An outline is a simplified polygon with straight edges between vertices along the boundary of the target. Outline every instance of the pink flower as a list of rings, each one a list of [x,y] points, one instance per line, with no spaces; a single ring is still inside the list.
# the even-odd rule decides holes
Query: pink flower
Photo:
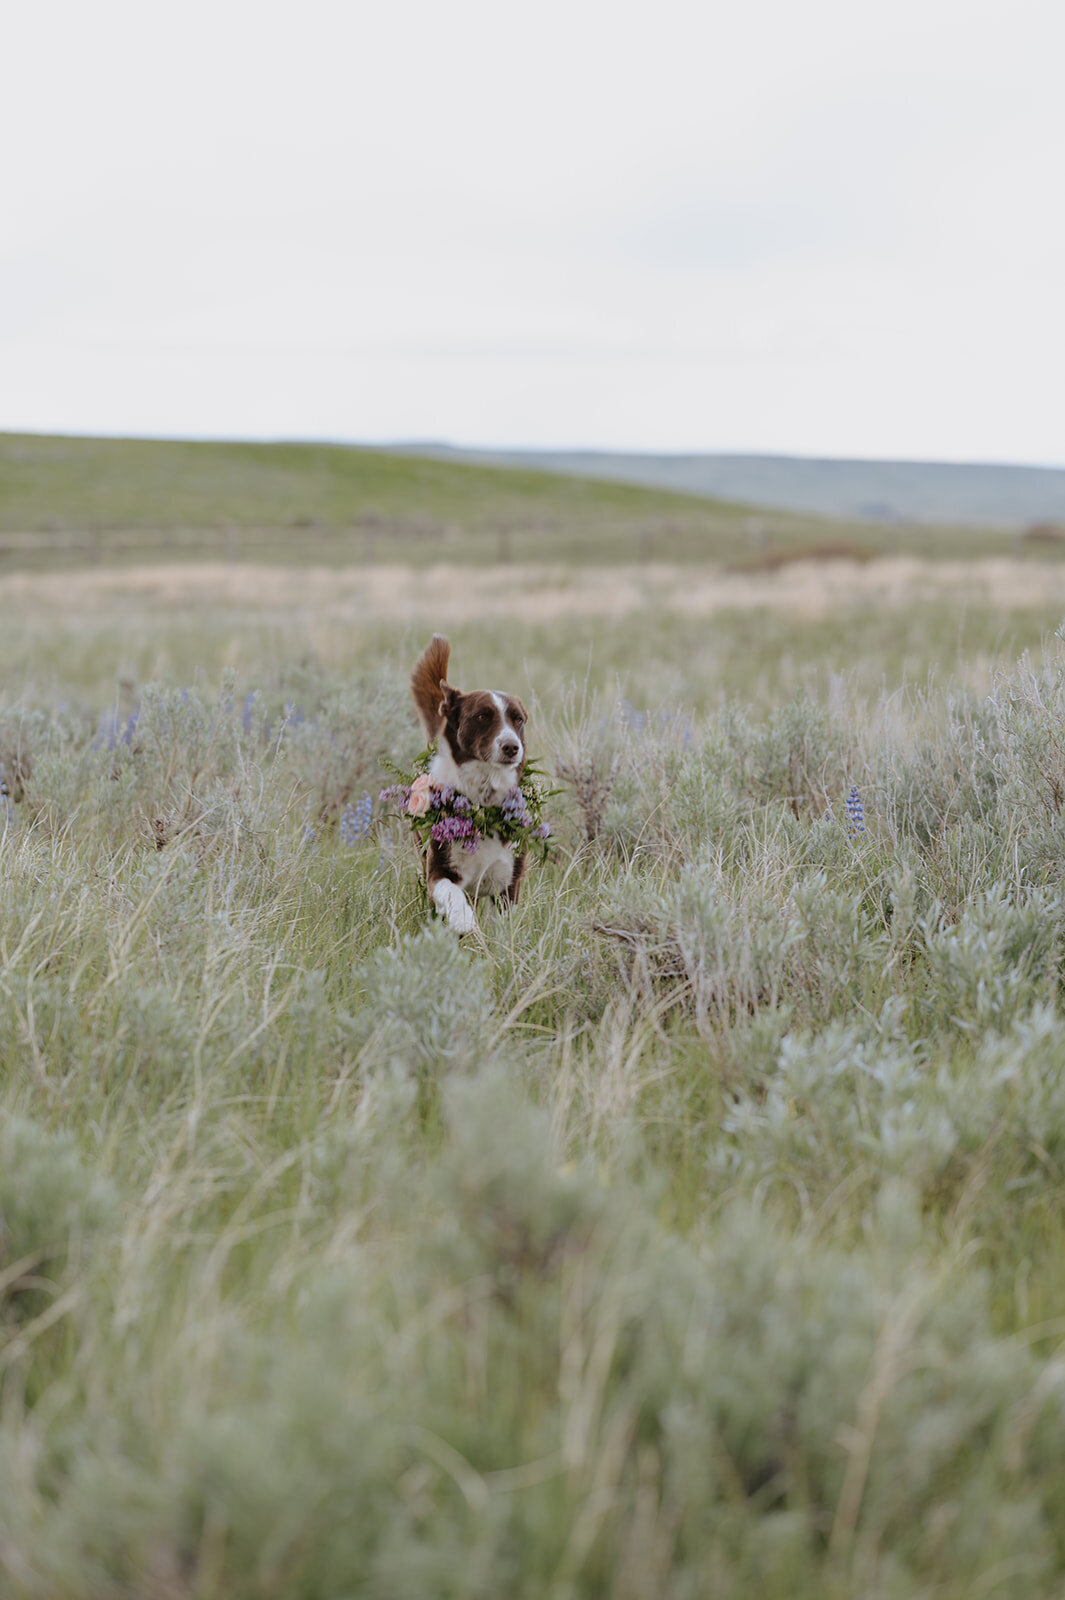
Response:
[[[429,800],[431,784],[428,774],[423,773],[416,778],[412,784],[406,806],[407,813],[411,816],[418,817],[425,815],[429,807]]]

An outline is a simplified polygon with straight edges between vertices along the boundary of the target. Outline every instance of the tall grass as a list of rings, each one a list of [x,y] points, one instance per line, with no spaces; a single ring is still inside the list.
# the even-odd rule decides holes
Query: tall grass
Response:
[[[382,782],[381,757],[404,763],[418,747],[400,671],[367,655],[348,670],[285,658],[259,680],[164,681],[105,702],[86,688],[61,711],[28,688],[0,714],[0,756],[8,789],[0,835],[0,1594],[29,1597],[569,1596],[1055,1596],[1065,1580],[1065,1226],[1063,668],[1057,645],[977,689],[960,684],[876,697],[856,676],[755,703],[657,705],[575,682],[538,708],[537,743],[566,783],[554,806],[555,853],[509,916],[485,907],[466,941],[427,921],[410,841],[376,801],[371,831],[359,825]]]

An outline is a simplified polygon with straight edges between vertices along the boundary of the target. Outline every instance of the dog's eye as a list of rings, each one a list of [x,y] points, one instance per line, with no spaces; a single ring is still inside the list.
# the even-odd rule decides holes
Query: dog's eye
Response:
[[[526,718],[521,713],[515,713],[512,717],[512,723],[516,730],[522,728],[526,722]]]

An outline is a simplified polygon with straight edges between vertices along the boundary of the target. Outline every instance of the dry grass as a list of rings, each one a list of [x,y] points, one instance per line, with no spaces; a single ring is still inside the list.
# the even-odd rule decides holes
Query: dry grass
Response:
[[[16,609],[21,616],[111,608],[128,616],[131,607],[233,609],[282,614],[311,610],[320,621],[388,620],[452,625],[489,616],[541,623],[563,618],[625,619],[654,607],[692,618],[732,611],[769,611],[813,620],[853,605],[904,609],[919,601],[950,599],[1018,612],[1065,604],[1065,566],[1003,557],[961,561],[926,561],[906,555],[859,561],[819,556],[787,563],[784,569],[741,573],[717,565],[633,564],[608,568],[517,564],[499,567],[377,565],[341,568],[276,566],[241,563],[174,564],[46,574],[18,574],[0,578],[0,607]]]
[[[873,559],[877,552],[865,544],[849,540],[829,540],[813,542],[788,548],[769,549],[742,561],[731,563],[729,570],[741,573],[772,572],[785,566],[807,561],[822,562],[841,560],[863,562]]]

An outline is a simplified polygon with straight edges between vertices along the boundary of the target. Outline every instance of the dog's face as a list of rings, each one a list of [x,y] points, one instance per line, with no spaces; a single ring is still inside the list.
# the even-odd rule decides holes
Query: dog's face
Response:
[[[525,755],[524,732],[528,716],[521,701],[516,696],[490,691],[477,691],[464,694],[452,689],[447,694],[443,708],[445,719],[443,733],[457,766],[476,761],[495,767],[520,771]]]

